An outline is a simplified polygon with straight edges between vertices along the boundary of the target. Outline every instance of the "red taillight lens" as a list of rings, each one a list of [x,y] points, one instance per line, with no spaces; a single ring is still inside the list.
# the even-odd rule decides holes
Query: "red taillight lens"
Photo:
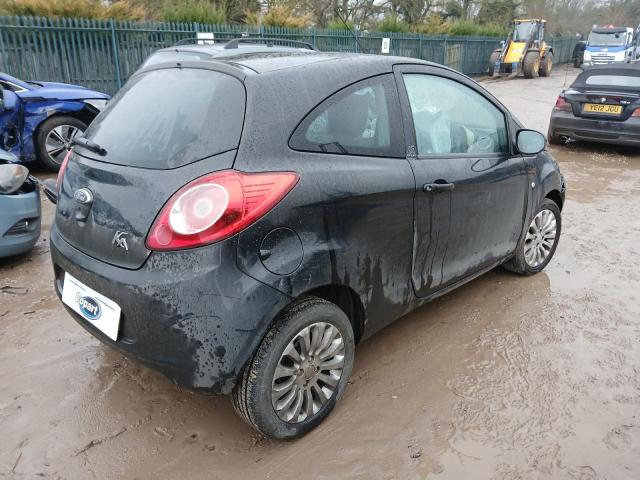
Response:
[[[640,117],[640,108],[634,110],[631,116],[634,117]]]
[[[57,190],[57,191],[59,195],[62,185],[62,180],[69,160],[72,154],[72,149],[70,149],[65,156],[61,165],[59,171],[56,182]]]
[[[262,216],[277,204],[295,185],[299,178],[297,174],[290,172],[246,173],[229,170],[207,175],[193,181],[175,193],[161,211],[151,229],[146,243],[148,248],[154,250],[175,250],[195,247],[213,243],[234,235]]]
[[[559,111],[572,111],[571,105],[561,96],[559,96],[555,104],[554,110]]]

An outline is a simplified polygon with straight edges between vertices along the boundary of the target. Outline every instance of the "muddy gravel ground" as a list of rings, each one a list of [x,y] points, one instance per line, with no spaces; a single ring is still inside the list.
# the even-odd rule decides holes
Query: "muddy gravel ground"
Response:
[[[45,228],[36,249],[28,255],[0,262],[0,478],[105,479],[342,479],[346,478],[449,479],[640,479],[640,151],[576,143],[553,150],[567,179],[569,191],[563,214],[563,233],[555,258],[543,273],[525,279],[498,269],[401,319],[358,347],[352,381],[341,403],[325,423],[300,441],[276,442],[260,437],[240,420],[226,397],[206,397],[180,389],[162,376],[120,355],[85,333],[63,310],[53,292],[47,233],[53,210],[45,201]],[[544,131],[556,96],[578,72],[558,69],[551,78],[484,82],[527,126]]]

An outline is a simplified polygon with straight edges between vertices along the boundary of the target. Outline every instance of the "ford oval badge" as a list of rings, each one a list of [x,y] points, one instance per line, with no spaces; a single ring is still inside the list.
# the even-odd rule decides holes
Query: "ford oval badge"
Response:
[[[82,204],[88,204],[92,203],[93,199],[93,195],[91,191],[86,188],[82,188],[77,190],[74,193],[74,200],[79,203]]]

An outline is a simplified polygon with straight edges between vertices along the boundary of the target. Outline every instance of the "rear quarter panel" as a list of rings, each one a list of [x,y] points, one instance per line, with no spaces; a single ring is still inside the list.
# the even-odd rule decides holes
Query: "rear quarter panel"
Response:
[[[319,154],[302,154],[289,159],[269,162],[276,170],[295,170],[300,176],[300,181],[291,193],[268,215],[240,234],[238,244],[238,260],[240,268],[253,277],[293,297],[297,297],[318,287],[328,285],[345,285],[357,293],[364,307],[367,320],[365,331],[368,335],[412,309],[414,294],[411,280],[414,179],[409,163],[401,159],[354,158]],[[301,241],[302,255],[299,267],[289,275],[277,275],[266,269],[260,258],[260,249],[263,238],[271,231],[280,227],[286,227],[296,232]],[[289,255],[298,256],[298,251],[292,251]]]

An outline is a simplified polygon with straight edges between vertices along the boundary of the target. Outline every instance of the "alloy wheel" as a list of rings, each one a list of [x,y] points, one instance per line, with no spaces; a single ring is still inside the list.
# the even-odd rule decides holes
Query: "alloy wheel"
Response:
[[[52,129],[48,134],[45,141],[45,149],[50,158],[56,163],[61,164],[67,152],[71,147],[71,142],[76,135],[84,133],[83,131],[76,127],[63,124]]]
[[[544,263],[550,254],[556,241],[557,231],[557,221],[555,215],[551,210],[546,209],[539,212],[532,221],[526,235],[524,245],[524,254],[527,264],[531,267],[537,267]]]
[[[281,420],[291,423],[299,423],[312,417],[327,403],[336,392],[345,365],[345,347],[342,335],[337,328],[329,323],[319,322],[305,327],[293,337],[284,350],[276,367],[272,381],[272,404],[275,412]]]

